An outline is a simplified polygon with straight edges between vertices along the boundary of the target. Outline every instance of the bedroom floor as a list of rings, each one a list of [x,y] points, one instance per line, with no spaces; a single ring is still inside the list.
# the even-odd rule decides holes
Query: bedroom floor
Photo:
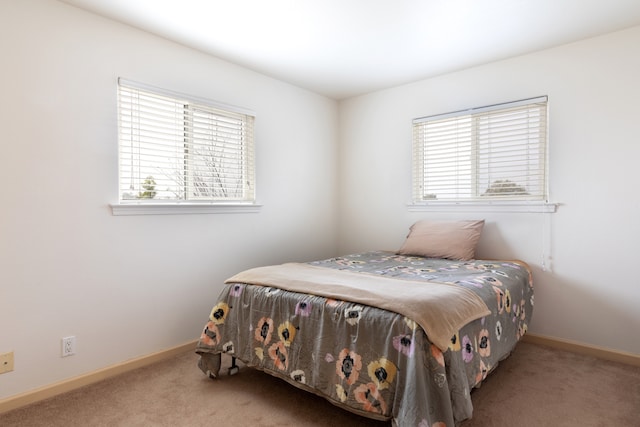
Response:
[[[239,375],[228,377],[224,373],[231,359],[223,359],[222,375],[216,380],[208,380],[196,366],[198,355],[188,353],[0,416],[0,425],[5,427],[130,426],[317,426],[389,426],[390,423],[370,421],[339,409],[318,396],[303,392],[278,379],[252,369],[241,368]],[[627,426],[640,425],[640,368],[607,361],[523,342],[473,394],[474,418],[463,423],[460,427],[541,426]]]

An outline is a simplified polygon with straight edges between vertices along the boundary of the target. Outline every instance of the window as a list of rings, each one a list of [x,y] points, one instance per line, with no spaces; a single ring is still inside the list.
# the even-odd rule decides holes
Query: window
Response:
[[[120,79],[118,83],[119,132],[119,194],[120,204],[208,204],[255,203],[255,185],[253,143],[253,115],[234,107],[222,106],[208,101],[155,88]]]
[[[436,204],[442,202],[495,202],[499,201],[546,202],[548,197],[547,186],[547,96],[417,119],[413,120],[413,204]]]

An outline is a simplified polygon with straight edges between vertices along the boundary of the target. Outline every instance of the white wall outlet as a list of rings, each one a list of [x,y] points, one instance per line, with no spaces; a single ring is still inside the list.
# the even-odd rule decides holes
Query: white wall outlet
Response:
[[[73,355],[76,353],[76,337],[74,336],[69,336],[67,337],[63,337],[62,340],[62,357],[65,357]]]
[[[13,352],[10,352],[6,353],[0,354],[0,374],[13,371],[14,369],[14,354]]]

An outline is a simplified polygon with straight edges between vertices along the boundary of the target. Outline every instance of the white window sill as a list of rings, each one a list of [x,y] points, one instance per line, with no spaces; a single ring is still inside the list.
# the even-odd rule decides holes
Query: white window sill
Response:
[[[541,213],[555,213],[560,203],[538,202],[514,201],[503,201],[483,202],[471,201],[469,202],[436,202],[414,203],[408,203],[408,210],[412,212],[506,212]]]
[[[199,214],[255,213],[259,212],[262,205],[250,203],[226,203],[222,204],[214,203],[128,203],[110,204],[113,216],[134,215],[168,215]]]

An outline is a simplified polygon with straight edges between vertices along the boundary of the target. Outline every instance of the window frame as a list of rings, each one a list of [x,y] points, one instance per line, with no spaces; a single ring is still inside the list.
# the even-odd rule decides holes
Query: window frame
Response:
[[[412,122],[412,134],[411,199],[408,205],[410,211],[428,211],[485,212],[498,211],[521,212],[555,212],[558,204],[549,202],[549,186],[548,173],[549,169],[548,142],[548,96],[532,98],[430,116],[416,118]],[[541,194],[528,195],[514,190],[514,194],[486,196],[482,194],[477,184],[481,173],[478,169],[478,157],[481,152],[492,146],[492,142],[482,146],[481,138],[476,132],[478,128],[478,121],[486,119],[487,115],[504,114],[515,109],[527,108],[536,105],[539,110],[544,110],[544,121],[537,130],[543,137],[543,141],[535,147],[543,153],[540,167],[542,172],[528,176],[539,176]],[[447,155],[446,160],[450,166],[464,159],[468,165],[460,170],[453,166],[445,167],[456,170],[445,172],[445,183],[452,179],[466,180],[467,184],[461,186],[455,185],[456,191],[465,189],[470,192],[462,197],[457,193],[444,199],[426,198],[425,194],[429,191],[426,182],[427,176],[425,172],[427,139],[427,123],[434,125],[441,123],[452,127],[458,121],[467,122],[466,128],[468,132],[465,136],[468,142],[463,154]],[[456,138],[446,140],[444,147],[451,151],[459,148],[453,140],[461,136],[457,127],[454,133]],[[489,164],[498,163],[492,157],[485,154],[489,159]],[[496,183],[495,179],[486,180],[491,183],[487,189]],[[434,145],[436,144],[432,138],[428,143]],[[521,147],[529,145],[522,142]],[[509,140],[508,145],[514,144]],[[493,139],[491,134],[488,139]]]
[[[259,212],[261,205],[257,203],[256,184],[254,136],[253,125],[256,116],[254,112],[246,109],[156,87],[122,78],[118,78],[118,188],[118,202],[110,204],[113,215],[177,214],[224,213],[244,213]],[[243,185],[242,196],[248,198],[217,198],[213,195],[209,198],[200,198],[184,195],[185,198],[144,199],[139,197],[127,199],[122,184],[122,166],[123,161],[122,144],[121,91],[123,87],[127,90],[141,91],[154,96],[165,97],[177,105],[184,104],[184,111],[176,113],[176,117],[182,116],[183,123],[187,126],[189,120],[193,120],[192,112],[196,111],[200,114],[210,114],[214,121],[219,119],[215,111],[239,117],[239,121],[244,125],[248,123],[250,127],[249,141],[244,141],[244,133],[240,139],[239,151],[250,150],[246,153],[247,159],[240,161],[242,177]],[[196,136],[187,135],[186,128],[180,144],[177,138],[174,142],[178,150],[184,146],[196,144]],[[188,189],[191,184],[186,171],[192,167],[185,167],[184,181],[182,185],[176,182],[176,189]],[[187,164],[187,160],[179,155],[176,159]],[[247,187],[251,189],[249,193],[245,193]],[[206,141],[204,147],[210,146]]]

